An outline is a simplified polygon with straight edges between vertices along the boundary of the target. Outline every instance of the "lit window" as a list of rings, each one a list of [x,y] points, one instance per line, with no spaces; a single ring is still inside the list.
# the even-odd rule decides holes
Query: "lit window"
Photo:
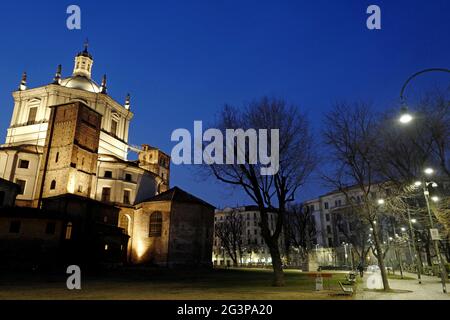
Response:
[[[151,214],[149,222],[149,237],[160,237],[162,232],[162,213],[160,212],[155,212]]]
[[[69,221],[66,227],[65,239],[68,240],[70,240],[72,236],[72,223],[70,222]]]

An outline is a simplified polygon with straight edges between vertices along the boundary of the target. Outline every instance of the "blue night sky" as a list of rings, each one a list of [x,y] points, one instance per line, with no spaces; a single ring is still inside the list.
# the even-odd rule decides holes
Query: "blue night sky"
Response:
[[[239,105],[264,95],[282,97],[307,111],[313,128],[319,134],[323,116],[335,101],[366,100],[381,110],[398,104],[399,91],[406,78],[415,71],[431,67],[450,67],[450,0],[415,1],[411,0],[381,1],[344,0],[338,1],[244,1],[76,1],[2,1],[0,8],[1,49],[0,54],[0,141],[4,141],[13,106],[11,92],[17,88],[22,71],[27,71],[29,88],[51,83],[57,64],[62,63],[64,77],[72,73],[74,55],[81,50],[84,39],[89,38],[90,50],[95,60],[93,70],[94,78],[98,83],[105,72],[108,76],[108,93],[121,103],[128,91],[132,96],[132,109],[135,114],[130,133],[130,143],[136,145],[146,143],[159,147],[169,154],[174,144],[170,139],[171,132],[178,127],[193,130],[193,120],[211,121],[224,103]],[[217,206],[248,204],[248,199],[241,193],[212,180],[202,182],[191,166],[172,166],[171,182]],[[431,74],[418,79],[412,84],[407,93],[410,102],[428,87],[448,82],[447,75]],[[382,31],[371,31],[366,28],[366,8],[372,4],[380,5],[382,12]],[[80,5],[82,13],[82,29],[70,31],[66,27],[66,7],[71,4]],[[314,177],[298,194],[299,200],[315,197],[328,190]]]

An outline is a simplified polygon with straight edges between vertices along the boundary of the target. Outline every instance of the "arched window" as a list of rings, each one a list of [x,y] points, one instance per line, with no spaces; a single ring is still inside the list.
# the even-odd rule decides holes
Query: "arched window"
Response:
[[[68,222],[66,228],[65,238],[66,240],[70,240],[72,237],[72,223],[70,222]]]
[[[55,190],[56,186],[56,182],[57,181],[53,180],[51,181],[50,190]]]
[[[150,217],[149,224],[149,237],[160,237],[162,233],[162,213],[157,211],[158,212],[153,212]]]

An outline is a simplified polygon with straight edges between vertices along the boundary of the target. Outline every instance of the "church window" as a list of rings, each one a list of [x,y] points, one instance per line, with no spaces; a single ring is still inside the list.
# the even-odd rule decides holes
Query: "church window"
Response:
[[[126,173],[125,176],[125,181],[130,182],[132,181],[132,175],[128,173]]]
[[[24,160],[20,159],[19,162],[19,168],[26,169],[30,168],[29,167],[29,162],[28,160]]]
[[[124,190],[123,203],[126,204],[130,204],[130,190]]]
[[[66,228],[65,238],[66,240],[70,240],[72,237],[72,223],[70,222],[68,222]]]
[[[49,222],[46,224],[46,228],[45,232],[47,235],[51,235],[55,234],[56,226],[55,222]]]
[[[39,108],[35,107],[33,107],[29,109],[27,124],[28,125],[34,124],[36,120],[37,110]]]
[[[17,179],[16,180],[16,184],[18,184],[20,188],[19,191],[18,195],[23,195],[25,190],[26,185],[26,181],[25,180]]]
[[[104,176],[106,178],[112,178],[112,171],[105,171]]]
[[[118,122],[116,120],[112,120],[111,123],[111,133],[113,136],[117,136],[117,132]]]
[[[55,163],[57,163],[59,159],[59,152],[57,152],[55,158]]]
[[[57,181],[53,180],[51,181],[50,190],[55,190],[56,186],[56,182]]]
[[[157,211],[158,212],[153,212],[150,217],[149,226],[149,237],[160,237],[162,232],[162,213]]]
[[[111,190],[112,189],[108,187],[104,187],[102,190],[102,194],[101,201],[105,202],[109,202],[110,200]]]

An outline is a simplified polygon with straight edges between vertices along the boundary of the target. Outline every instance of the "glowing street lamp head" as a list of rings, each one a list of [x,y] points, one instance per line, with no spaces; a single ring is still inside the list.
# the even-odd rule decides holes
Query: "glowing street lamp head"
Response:
[[[406,112],[404,113],[402,113],[399,118],[399,122],[402,124],[406,124],[410,123],[413,119],[413,117],[410,113]]]
[[[414,186],[417,187],[421,186],[422,184],[422,182],[420,181],[416,181],[415,183],[414,181]]]
[[[438,202],[439,201],[439,197],[437,196],[432,196],[431,199],[433,202]]]
[[[417,219],[411,219],[411,223],[413,223],[413,224],[417,222]]]
[[[431,168],[426,168],[424,171],[424,173],[428,175],[432,175],[434,172],[435,171]]]
[[[377,202],[380,206],[381,205],[385,204],[385,200],[383,199],[378,199]]]
[[[405,227],[401,227],[401,231],[405,232],[406,230],[406,228]]]

